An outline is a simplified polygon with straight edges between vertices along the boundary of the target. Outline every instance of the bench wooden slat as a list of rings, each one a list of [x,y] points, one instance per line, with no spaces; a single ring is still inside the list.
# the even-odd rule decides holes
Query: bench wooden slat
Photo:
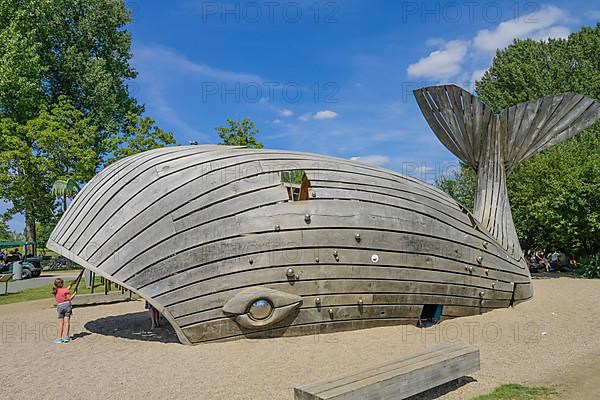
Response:
[[[459,378],[465,375],[480,370],[479,349],[472,347],[456,345],[437,347],[390,362],[363,370],[330,378],[326,380],[310,384],[298,386],[294,390],[296,400],[330,400],[403,399]]]

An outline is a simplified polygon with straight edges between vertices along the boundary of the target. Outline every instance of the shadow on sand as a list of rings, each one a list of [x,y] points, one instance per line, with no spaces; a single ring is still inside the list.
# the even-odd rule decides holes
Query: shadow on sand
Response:
[[[88,331],[102,335],[134,340],[159,342],[168,343],[180,343],[174,330],[164,318],[161,318],[161,327],[151,331],[151,324],[148,312],[137,312],[116,316],[106,317],[87,322],[84,326]]]
[[[442,385],[436,387],[421,393],[410,397],[406,400],[431,400],[436,399],[461,387],[465,385],[476,381],[473,377],[466,376],[455,380]]]
[[[578,273],[574,271],[561,270],[563,271],[547,272],[539,272],[531,273],[531,279],[548,279],[565,278],[580,279],[584,278]]]

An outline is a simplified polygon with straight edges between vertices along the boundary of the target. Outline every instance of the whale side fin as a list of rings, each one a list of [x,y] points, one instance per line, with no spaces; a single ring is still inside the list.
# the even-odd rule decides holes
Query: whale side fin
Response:
[[[463,162],[474,168],[477,173],[477,192],[473,214],[498,242],[516,258],[523,257],[513,220],[506,188],[506,180],[511,171],[520,163],[551,146],[571,137],[592,125],[600,119],[600,102],[575,93],[567,93],[554,96],[549,96],[515,105],[496,114],[477,97],[455,85],[445,85],[418,89],[414,91],[417,102],[425,118],[440,141]]]
[[[566,93],[558,95],[549,96],[515,105],[500,112],[498,117],[501,121],[500,126],[506,129],[507,142],[506,167],[508,172],[512,171],[518,165],[532,156],[579,133],[597,122],[600,117],[600,103],[588,97],[575,93]]]
[[[464,163],[477,169],[479,163],[482,147],[482,140],[494,117],[492,110],[478,98],[465,90],[455,85],[445,85],[418,89],[414,91],[415,98],[425,118],[433,131],[441,142],[456,156]]]

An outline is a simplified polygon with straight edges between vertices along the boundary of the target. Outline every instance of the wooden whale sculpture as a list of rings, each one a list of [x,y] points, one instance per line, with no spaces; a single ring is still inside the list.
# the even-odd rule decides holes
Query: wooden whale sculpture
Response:
[[[449,150],[479,173],[475,212],[471,213],[445,193],[418,180],[388,170],[343,159],[305,153],[206,145],[162,148],[131,156],[111,165],[91,180],[75,199],[54,230],[47,247],[142,296],[168,319],[184,344],[254,337],[301,335],[401,324],[416,324],[481,313],[518,304],[533,297],[530,277],[516,234],[506,190],[506,177],[516,165],[538,152],[585,129],[598,119],[599,103],[580,95],[569,93],[520,104],[496,114],[478,98],[455,86],[440,86],[415,90],[416,99],[433,131]],[[286,171],[301,171],[302,182],[299,186],[282,181]]]

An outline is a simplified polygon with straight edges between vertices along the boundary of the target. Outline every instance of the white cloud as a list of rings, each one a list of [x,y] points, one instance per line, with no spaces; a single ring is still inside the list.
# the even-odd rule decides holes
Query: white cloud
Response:
[[[464,80],[463,87],[468,81],[473,82],[481,77],[485,70],[480,67],[489,64],[497,49],[502,49],[510,45],[515,38],[523,39],[546,40],[550,38],[566,38],[571,31],[566,25],[573,22],[568,11],[554,6],[542,6],[535,12],[502,22],[492,29],[479,30],[471,40],[456,40],[444,41],[438,38],[431,38],[426,41],[427,46],[437,48],[427,56],[408,66],[406,74],[410,77],[418,77],[431,79],[446,83],[452,80]]]
[[[390,160],[391,159],[387,156],[381,155],[368,155],[364,156],[359,156],[351,157],[350,160],[373,165],[377,166],[381,166],[389,162]]]
[[[488,69],[480,69],[473,71],[471,75],[470,81],[472,84],[476,81],[481,79],[484,74],[487,70]]]
[[[272,124],[280,124],[283,122],[279,119],[276,119],[270,122],[274,123]]]
[[[534,32],[531,36],[532,39],[537,40],[546,40],[550,38],[567,38],[571,32],[569,28],[562,26],[556,26]]]
[[[318,120],[325,120],[334,119],[338,117],[340,115],[335,112],[330,110],[324,110],[318,112],[314,114],[312,118]]]
[[[561,24],[570,19],[569,14],[567,11],[554,6],[546,6],[541,8],[536,12],[500,23],[496,28],[491,30],[485,29],[478,32],[473,41],[473,46],[477,49],[485,52],[492,53],[507,46],[516,38],[531,38],[537,40],[547,39],[551,37],[565,37],[571,31],[562,25],[554,26],[557,24]]]
[[[468,42],[461,40],[452,40],[444,44],[443,48],[432,52],[426,57],[422,58],[416,63],[409,65],[407,71],[408,77],[419,77],[435,79],[447,79],[458,74],[461,70],[461,65],[467,53],[468,47]]]
[[[279,115],[283,116],[284,117],[290,117],[294,115],[294,112],[292,110],[286,109],[283,109],[279,110]]]
[[[311,117],[311,114],[309,113],[305,113],[298,117],[299,120],[305,122],[309,121]]]
[[[169,69],[188,74],[192,74],[219,81],[247,83],[260,83],[266,81],[258,75],[230,71],[209,66],[205,64],[195,62],[190,60],[185,56],[166,48],[157,46],[139,46],[134,51],[134,61],[146,64],[153,64],[155,68],[159,66],[163,69]]]
[[[156,110],[160,116],[171,124],[180,132],[193,139],[206,141],[209,137],[209,135],[199,131],[182,118],[179,114],[170,104],[165,95],[161,84],[157,81],[150,80],[150,83],[146,86],[148,101]]]

